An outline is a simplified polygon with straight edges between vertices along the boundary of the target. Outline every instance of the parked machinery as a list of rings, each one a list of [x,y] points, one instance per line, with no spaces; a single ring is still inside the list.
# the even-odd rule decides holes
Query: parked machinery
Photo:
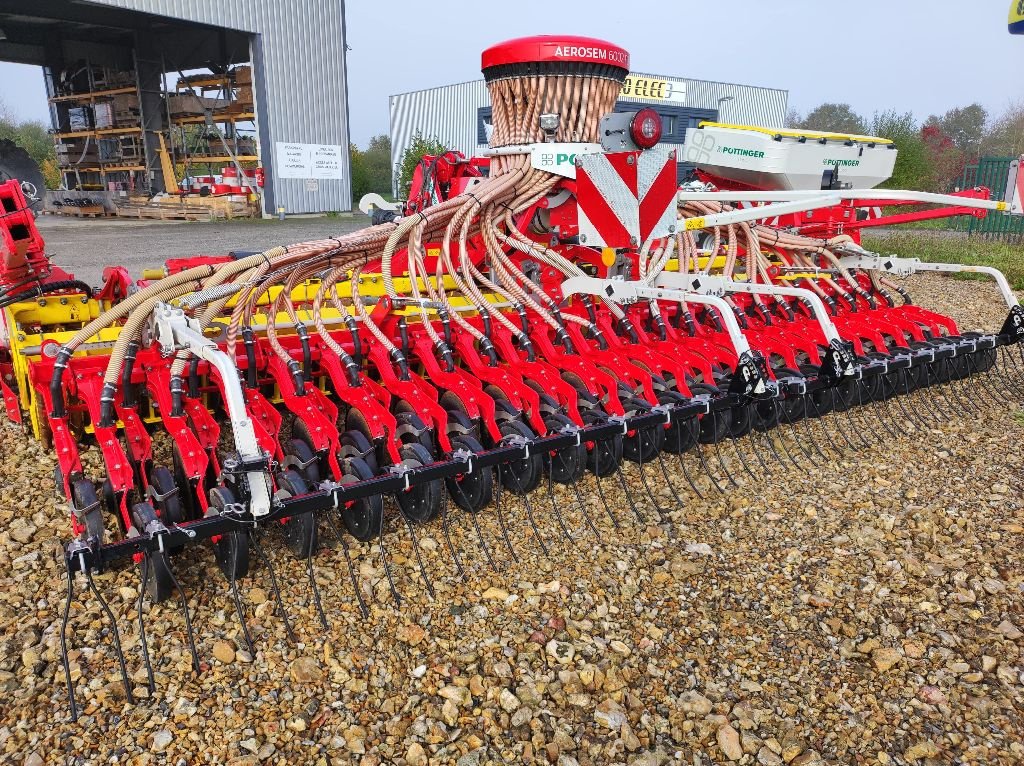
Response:
[[[749,474],[769,470],[769,458],[799,466],[843,442],[852,449],[867,448],[865,429],[849,427],[858,406],[893,430],[892,399],[912,422],[930,416],[914,408],[915,392],[940,384],[941,395],[968,396],[963,381],[997,367],[998,351],[1024,338],[1024,315],[998,272],[1010,313],[1000,332],[961,334],[953,320],[915,305],[883,273],[907,268],[899,259],[879,259],[844,236],[814,239],[753,223],[765,217],[835,205],[833,191],[753,209],[730,209],[717,200],[677,196],[675,151],[659,143],[660,124],[655,113],[611,114],[629,63],[627,51],[600,40],[567,36],[524,38],[493,46],[482,57],[495,120],[488,161],[450,175],[448,188],[387,221],[350,234],[252,253],[171,261],[164,277],[125,288],[113,274],[101,295],[64,291],[7,304],[12,390],[38,438],[53,440],[58,490],[68,499],[73,538],[66,548],[69,596],[63,628],[78,574],[105,606],[91,573],[131,561],[140,569],[139,645],[153,685],[140,599],[178,598],[190,626],[187,602],[173,572],[184,547],[207,542],[231,588],[244,637],[250,641],[237,589],[254,555],[265,565],[252,575],[278,585],[259,540],[276,525],[293,554],[308,562],[309,587],[317,594],[312,565],[321,526],[378,542],[382,564],[391,582],[385,534],[386,497],[409,533],[438,515],[452,559],[462,568],[447,531],[452,506],[472,516],[493,505],[513,556],[509,524],[528,523],[546,551],[535,519],[550,512],[531,493],[593,480],[604,499],[603,480],[617,483],[639,520],[643,504],[623,478],[623,461],[635,464],[653,512],[667,522],[651,484],[656,469],[678,500],[664,452],[678,456],[679,471],[700,495],[691,470],[704,470],[716,492],[729,491],[721,445],[730,443]],[[1021,368],[1013,353],[1004,353],[997,388],[1020,384]],[[83,440],[99,447],[106,473],[92,476],[80,459]],[[132,695],[116,624],[110,626],[127,692]],[[565,536],[571,535],[552,496],[550,511]],[[1011,205],[974,199],[968,204],[1001,211]],[[781,449],[763,434],[783,426]],[[711,245],[699,248],[695,234],[711,231]],[[198,654],[190,627],[191,653],[198,671]]]

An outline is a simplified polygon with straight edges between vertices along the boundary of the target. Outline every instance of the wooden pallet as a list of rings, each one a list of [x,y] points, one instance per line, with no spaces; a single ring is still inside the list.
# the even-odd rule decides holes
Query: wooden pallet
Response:
[[[89,206],[64,206],[59,209],[51,211],[54,214],[73,217],[84,218],[100,218],[113,215],[112,213],[108,213],[101,205],[91,205]]]
[[[169,200],[156,200],[140,203],[118,204],[116,208],[118,217],[159,220],[180,220],[201,221],[253,217],[256,213],[255,206],[245,202],[232,202],[225,199],[208,198],[185,201]]]

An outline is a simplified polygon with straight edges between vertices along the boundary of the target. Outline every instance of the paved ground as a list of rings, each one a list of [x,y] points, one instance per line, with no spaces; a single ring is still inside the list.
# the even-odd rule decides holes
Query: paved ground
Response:
[[[133,277],[138,278],[144,268],[159,266],[167,259],[202,253],[222,253],[237,249],[255,250],[348,232],[369,225],[369,219],[357,213],[353,216],[296,218],[280,222],[275,219],[213,222],[143,221],[120,219],[77,219],[48,215],[39,217],[37,223],[55,263],[91,284],[99,284],[104,265],[126,265]]]

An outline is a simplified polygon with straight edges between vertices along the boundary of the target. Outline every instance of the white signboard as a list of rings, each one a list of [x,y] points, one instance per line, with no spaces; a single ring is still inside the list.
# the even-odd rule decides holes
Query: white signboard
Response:
[[[342,145],[333,145],[276,142],[277,174],[279,178],[322,179],[343,179],[342,152]]]

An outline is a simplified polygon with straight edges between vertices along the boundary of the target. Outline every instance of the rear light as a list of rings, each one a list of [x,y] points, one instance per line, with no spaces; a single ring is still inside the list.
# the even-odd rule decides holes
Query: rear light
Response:
[[[662,135],[662,122],[660,117],[653,108],[643,108],[635,114],[630,124],[630,134],[633,141],[639,148],[644,149],[652,148],[659,142]]]

